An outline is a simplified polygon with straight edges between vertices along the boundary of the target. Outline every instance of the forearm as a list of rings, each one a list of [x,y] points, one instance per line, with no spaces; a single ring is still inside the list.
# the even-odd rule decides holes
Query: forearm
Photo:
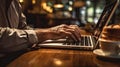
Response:
[[[44,42],[42,41],[48,40],[52,38],[52,34],[53,32],[49,29],[36,29],[35,31],[38,38],[39,43],[40,42]]]
[[[28,48],[29,46],[33,46],[31,45],[38,42],[35,32],[32,30],[22,30],[7,28],[1,28],[0,26],[0,50],[1,48],[0,52],[12,52],[22,50]]]
[[[46,40],[53,40],[62,38],[66,35],[64,35],[60,32],[59,32],[57,27],[50,27],[52,28],[43,29],[39,29],[35,30],[36,34],[38,38],[39,42],[42,42]]]

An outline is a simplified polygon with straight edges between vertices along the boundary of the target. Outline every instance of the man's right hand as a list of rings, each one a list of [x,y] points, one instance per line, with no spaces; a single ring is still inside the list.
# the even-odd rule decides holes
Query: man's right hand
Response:
[[[35,30],[36,33],[39,41],[41,42],[42,41],[50,39],[54,40],[57,39],[66,38],[66,37],[75,41],[80,41],[81,40],[81,36],[79,28],[77,25],[67,25],[63,24],[58,26],[57,26],[46,29],[39,29]]]

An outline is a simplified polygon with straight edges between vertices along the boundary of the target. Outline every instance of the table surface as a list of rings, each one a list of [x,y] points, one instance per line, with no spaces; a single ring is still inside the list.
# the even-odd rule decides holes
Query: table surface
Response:
[[[40,48],[40,49],[28,52],[22,55],[9,64],[7,67],[120,67],[120,63],[118,59],[111,59],[99,57],[94,54],[93,55],[93,51],[88,51],[76,50],[60,49],[54,49]]]
[[[120,59],[114,59],[102,57],[96,56],[97,55],[93,54],[93,51],[78,50],[68,49],[52,49],[44,48],[40,48],[40,49],[28,52],[22,55],[9,64],[7,67],[120,67]],[[82,30],[80,30],[81,32],[81,34],[89,35],[89,34]]]

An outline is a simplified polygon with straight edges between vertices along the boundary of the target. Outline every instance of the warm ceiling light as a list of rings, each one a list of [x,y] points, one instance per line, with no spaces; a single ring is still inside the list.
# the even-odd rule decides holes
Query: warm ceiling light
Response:
[[[54,4],[54,8],[63,8],[64,7],[63,4]]]
[[[36,0],[32,0],[32,4],[35,4],[36,2]]]
[[[71,11],[74,9],[71,7],[69,7],[68,10]]]
[[[52,7],[57,8],[63,8],[64,6],[61,1],[62,0],[55,0],[54,6]]]
[[[23,0],[19,0],[20,3],[23,3],[25,1]]]

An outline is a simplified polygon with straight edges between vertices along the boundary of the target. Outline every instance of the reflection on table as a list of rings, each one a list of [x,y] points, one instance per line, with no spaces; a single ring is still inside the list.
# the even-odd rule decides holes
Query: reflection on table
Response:
[[[54,49],[40,48],[40,49],[26,53],[21,56],[9,64],[8,67],[120,67],[120,62],[117,61],[119,61],[118,59],[114,61],[110,61],[110,59],[102,58],[100,56],[100,58],[95,55],[94,55],[92,51],[88,51],[76,50],[60,49]]]

